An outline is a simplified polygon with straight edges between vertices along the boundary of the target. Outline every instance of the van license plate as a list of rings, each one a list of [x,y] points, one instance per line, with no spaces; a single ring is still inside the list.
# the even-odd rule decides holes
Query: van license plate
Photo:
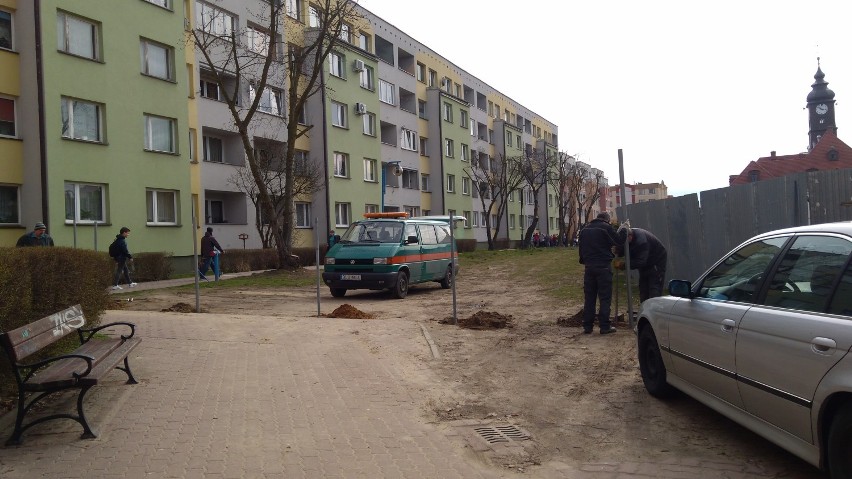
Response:
[[[361,279],[361,275],[348,274],[345,274],[341,275],[341,280],[347,280],[360,281]]]

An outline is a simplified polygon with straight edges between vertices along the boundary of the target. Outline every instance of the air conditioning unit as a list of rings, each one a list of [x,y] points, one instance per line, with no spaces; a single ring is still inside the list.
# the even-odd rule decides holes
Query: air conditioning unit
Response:
[[[364,71],[365,67],[365,63],[361,60],[356,59],[353,63],[353,70],[357,72],[359,72]]]
[[[355,103],[354,107],[355,109],[356,114],[363,114],[367,113],[367,108],[366,104],[360,103]]]

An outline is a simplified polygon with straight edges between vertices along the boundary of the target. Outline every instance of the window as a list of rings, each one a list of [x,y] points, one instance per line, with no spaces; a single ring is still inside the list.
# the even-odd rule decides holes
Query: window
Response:
[[[488,132],[488,142],[489,144],[493,144],[495,142],[493,141],[494,131],[491,129],[489,129]]]
[[[219,86],[216,82],[211,80],[201,79],[200,82],[200,95],[205,98],[216,100],[220,100]]]
[[[426,74],[425,73],[426,69],[425,65],[417,61],[415,71],[415,75],[417,80],[423,83],[425,83],[426,78]]]
[[[364,180],[370,182],[377,182],[377,164],[376,160],[372,159],[364,159]]]
[[[203,161],[222,163],[224,162],[223,141],[222,139],[210,136],[203,135]]]
[[[453,119],[452,105],[449,103],[445,102],[443,105],[443,119],[448,122],[452,123]]]
[[[271,43],[269,34],[256,28],[251,26],[246,26],[246,44],[249,50],[260,55],[266,56],[268,54]]]
[[[380,93],[380,100],[385,103],[395,105],[395,88],[394,84],[385,81],[380,79],[379,81]]]
[[[437,75],[436,71],[429,69],[428,72],[428,86],[434,86],[436,82]]]
[[[453,158],[454,156],[454,141],[451,139],[445,139],[445,156],[449,158]]]
[[[520,135],[516,135],[516,145],[517,145],[519,149],[522,143],[521,141],[521,137]]]
[[[188,141],[189,157],[192,163],[197,163],[198,158],[197,157],[197,150],[196,146],[197,132],[195,128],[189,128],[189,137]]]
[[[15,101],[12,99],[0,97],[0,136],[16,136],[16,120]]]
[[[428,151],[427,147],[428,143],[428,139],[425,137],[420,137],[419,140],[419,152],[421,156],[428,156]]]
[[[100,60],[99,42],[99,25],[75,16],[60,11],[57,16],[57,29],[58,49],[65,53],[95,60]]]
[[[311,203],[303,202],[295,202],[295,219],[297,228],[311,228]]]
[[[102,135],[102,106],[94,103],[68,98],[61,98],[62,137],[97,142],[103,142]]]
[[[321,14],[320,10],[317,6],[311,5],[309,7],[309,17],[308,26],[314,28],[320,27]]]
[[[12,17],[10,12],[0,10],[0,48],[12,50],[13,49],[12,38]]]
[[[175,191],[167,190],[146,189],[147,213],[147,225],[173,225],[177,224],[177,194]]]
[[[348,178],[349,176],[348,159],[348,155],[343,153],[334,153],[334,176]]]
[[[234,28],[234,17],[228,13],[211,5],[196,1],[196,27],[207,33],[224,37],[229,37],[233,34]]]
[[[258,111],[278,116],[282,116],[282,93],[280,90],[267,86],[264,90],[258,105]],[[249,101],[254,103],[256,92],[256,88],[253,84],[249,84]]]
[[[205,216],[207,224],[220,224],[226,222],[224,215],[224,205],[222,200],[205,200]],[[261,224],[268,224],[268,221],[262,217],[262,211],[260,211],[261,217]]]
[[[527,197],[527,204],[534,204],[534,193],[532,189],[531,188],[527,190],[526,189]]]
[[[375,115],[371,113],[366,113],[362,116],[363,126],[363,133],[370,136],[376,136],[375,119]]]
[[[473,227],[477,227],[479,222],[479,212],[473,210],[472,215],[471,226]]]
[[[365,204],[365,205],[364,209],[365,213],[378,213],[379,211],[379,206],[376,204]]]
[[[362,50],[370,52],[371,50],[371,37],[368,33],[360,32],[359,37],[359,46]]]
[[[149,115],[145,115],[145,149],[151,151],[176,153],[175,138],[175,120],[167,118]]]
[[[170,1],[172,0],[144,0],[149,3],[160,6],[164,8],[166,8],[170,9]]]
[[[429,192],[430,190],[429,179],[429,175],[424,173],[425,174],[421,174],[421,191],[425,192]]]
[[[411,189],[415,190],[419,189],[419,174],[417,170],[403,169],[403,173],[401,178],[402,182],[402,188]]]
[[[418,114],[419,118],[424,119],[428,119],[427,114],[427,102],[423,100],[418,100]]]
[[[470,228],[472,223],[471,211],[463,211],[463,215],[465,219],[465,223],[464,227],[466,228]]]
[[[456,192],[455,191],[455,175],[449,174],[447,174],[447,192],[452,193]]]
[[[103,223],[105,220],[104,216],[105,208],[105,186],[96,184],[75,183],[65,182],[65,219],[66,223],[82,223],[86,222],[91,223],[96,222]]]
[[[464,161],[469,161],[470,157],[470,150],[468,145],[466,144],[461,144],[461,160]]]
[[[336,226],[345,227],[349,225],[350,221],[351,211],[351,207],[350,203],[335,203],[335,222]]]
[[[510,214],[509,217],[509,228],[511,229],[515,229],[515,216],[514,214]]]
[[[351,29],[350,25],[343,23],[345,24],[341,24],[341,29],[339,37],[342,40],[347,43],[351,43]]]
[[[415,206],[404,206],[404,210],[407,214],[408,212],[409,217],[415,217],[419,216],[419,207]]]
[[[418,136],[414,131],[403,128],[401,130],[401,141],[400,148],[411,151],[418,151]]]
[[[705,276],[695,296],[712,299],[751,303],[757,293],[756,288],[762,280],[763,274],[767,267],[787,241],[788,237],[775,237],[753,242],[741,248],[719,264]]]
[[[331,52],[329,55],[329,62],[330,74],[340,78],[344,78],[344,72],[345,68],[344,61],[344,57],[336,52]]]
[[[511,134],[507,134],[506,137],[508,146],[512,146],[512,136]]]
[[[286,4],[285,6],[286,10],[286,14],[292,18],[293,18],[299,21],[302,7],[302,0],[286,0]]]
[[[463,128],[467,128],[469,125],[468,112],[465,110],[460,110],[460,124]]]
[[[467,177],[462,177],[462,194],[465,195],[469,195],[470,193],[470,179]]]
[[[332,125],[344,128],[348,128],[347,119],[347,106],[344,104],[332,101],[332,107],[331,105],[332,113]]]
[[[142,70],[143,74],[170,81],[174,81],[173,51],[170,47],[147,40],[143,39],[140,43],[140,47]]]
[[[518,215],[519,227],[520,229],[524,229],[526,227],[525,224],[525,219],[524,215]]]
[[[374,71],[372,67],[365,65],[359,76],[360,80],[360,86],[371,91],[375,90],[374,89]]]
[[[20,215],[19,206],[20,202],[19,193],[20,187],[13,185],[0,185],[0,224],[20,224]]]

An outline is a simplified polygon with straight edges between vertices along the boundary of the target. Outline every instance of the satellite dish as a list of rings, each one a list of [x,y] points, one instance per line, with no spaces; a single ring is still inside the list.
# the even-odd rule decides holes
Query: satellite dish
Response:
[[[397,164],[395,164],[393,168],[392,173],[396,176],[401,176],[403,173],[403,168],[402,168]]]

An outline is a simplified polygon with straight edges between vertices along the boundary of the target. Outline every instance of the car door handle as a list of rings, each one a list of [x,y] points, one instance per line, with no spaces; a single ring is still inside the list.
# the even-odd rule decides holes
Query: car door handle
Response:
[[[811,342],[813,348],[815,352],[821,353],[825,353],[836,348],[836,342],[829,338],[819,337],[815,337]]]
[[[724,319],[721,323],[721,330],[725,332],[729,332],[733,331],[736,325],[735,321],[731,319]]]

